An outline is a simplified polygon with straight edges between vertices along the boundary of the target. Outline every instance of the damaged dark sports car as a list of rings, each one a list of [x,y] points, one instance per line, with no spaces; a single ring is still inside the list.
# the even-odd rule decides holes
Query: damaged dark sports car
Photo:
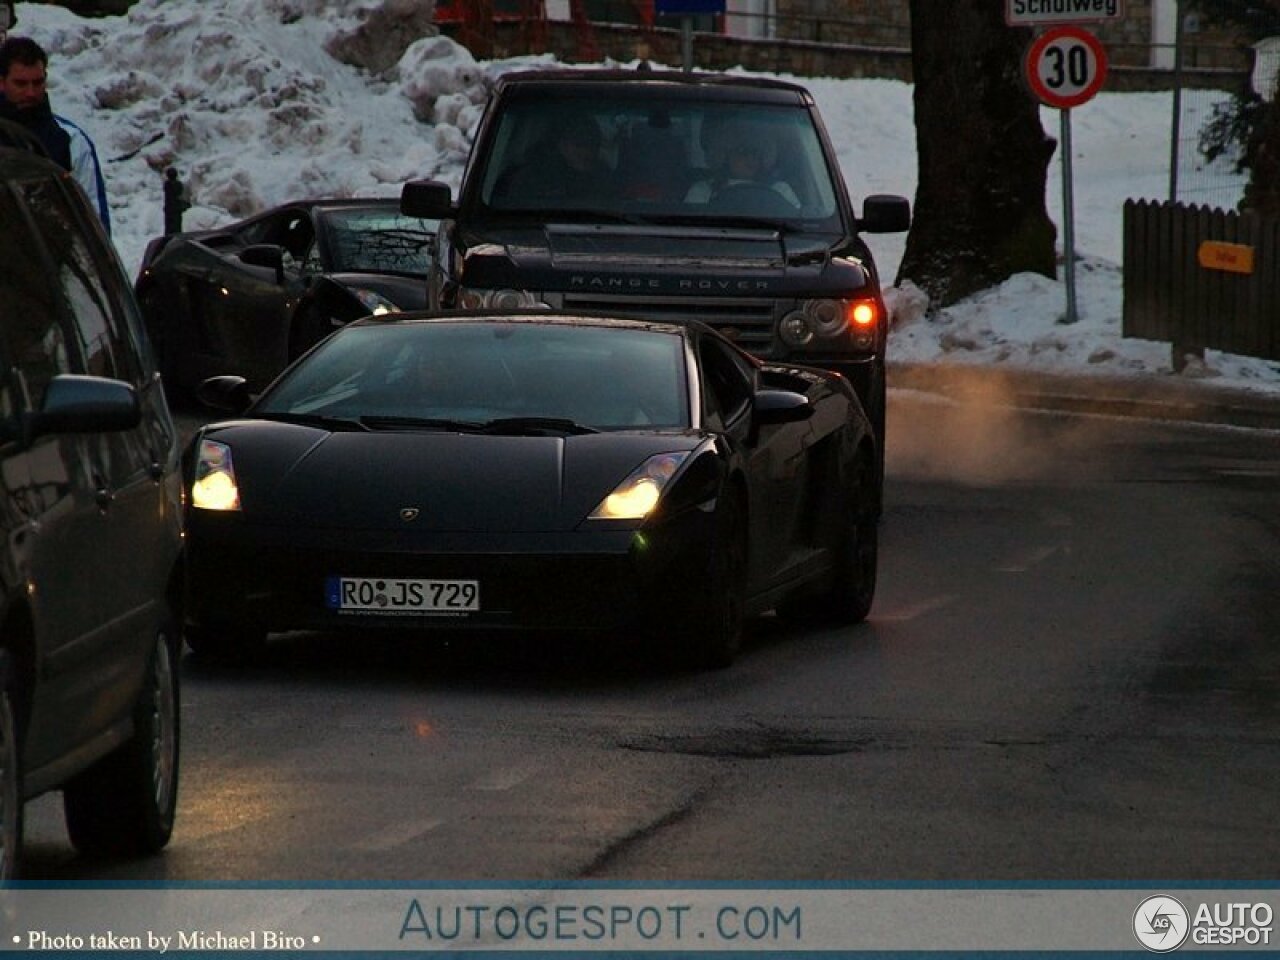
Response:
[[[264,644],[267,632],[354,627],[409,631],[549,631],[589,633],[608,644],[630,640],[673,647],[701,666],[728,666],[739,650],[744,618],[768,611],[847,623],[867,616],[875,590],[880,494],[873,433],[850,384],[838,374],[801,366],[762,364],[698,321],[660,322],[520,311],[508,313],[406,314],[361,319],[327,338],[253,402],[243,378],[225,375],[202,384],[200,398],[239,415],[199,429],[186,453],[187,642],[198,653],[243,656]]]
[[[135,287],[170,396],[182,398],[204,379],[235,368],[255,387],[263,387],[291,361],[336,328],[365,315],[420,309],[425,306],[425,276],[438,222],[401,215],[396,199],[329,199],[289,203],[217,229],[182,233],[150,241]]]

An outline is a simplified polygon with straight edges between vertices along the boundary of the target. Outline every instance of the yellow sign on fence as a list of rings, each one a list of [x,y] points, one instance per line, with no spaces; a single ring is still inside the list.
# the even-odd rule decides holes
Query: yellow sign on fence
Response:
[[[1199,265],[1204,268],[1244,274],[1252,274],[1254,269],[1254,248],[1248,245],[1217,241],[1203,241],[1199,244],[1197,257]]]

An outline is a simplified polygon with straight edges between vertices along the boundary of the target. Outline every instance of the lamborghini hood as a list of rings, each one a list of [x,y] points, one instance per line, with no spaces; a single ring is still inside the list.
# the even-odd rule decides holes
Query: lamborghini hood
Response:
[[[442,532],[541,532],[574,530],[614,488],[651,455],[695,448],[701,437],[683,432],[607,433],[567,436],[496,436],[435,432],[328,432],[304,426],[262,421],[244,421],[209,428],[203,436],[230,445],[245,520],[331,529]]]

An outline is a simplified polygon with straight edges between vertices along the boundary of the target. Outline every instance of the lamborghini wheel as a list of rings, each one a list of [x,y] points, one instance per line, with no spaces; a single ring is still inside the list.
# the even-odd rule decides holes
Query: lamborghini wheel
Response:
[[[705,589],[695,604],[687,629],[688,652],[693,666],[710,669],[722,669],[731,666],[741,648],[744,623],[747,565],[747,535],[744,512],[737,495],[728,494],[720,511],[710,572]]]
[[[877,584],[878,562],[879,492],[874,465],[869,456],[859,456],[850,482],[833,545],[833,567],[829,585],[817,595],[803,593],[790,599],[779,608],[779,614],[786,619],[803,624],[855,624],[866,619],[872,606]]]

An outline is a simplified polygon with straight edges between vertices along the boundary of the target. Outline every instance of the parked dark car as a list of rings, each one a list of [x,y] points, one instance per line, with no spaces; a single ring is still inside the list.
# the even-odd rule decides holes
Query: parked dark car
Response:
[[[180,543],[181,497],[178,438],[128,280],[86,199],[61,169],[32,150],[0,147],[0,455],[0,749],[0,881],[20,873],[24,802],[48,791],[62,790],[67,831],[75,847],[87,854],[148,854],[166,845],[173,827],[179,768]]]
[[[201,380],[234,368],[259,388],[274,378],[289,362],[338,327],[363,315],[423,308],[426,298],[424,281],[437,223],[399,214],[395,199],[331,199],[290,203],[218,229],[183,233],[150,241],[135,287],[170,395],[185,397]]]
[[[876,266],[863,235],[908,230],[911,207],[901,195],[867,196],[857,215],[812,95],[801,85],[772,79],[663,70],[552,70],[514,71],[499,78],[478,129],[456,203],[446,183],[418,180],[403,187],[402,210],[442,221],[429,281],[429,309],[492,308],[540,304],[569,311],[702,320],[763,360],[814,365],[841,372],[851,380],[883,447],[885,416],[885,350],[889,323]]]
[[[185,455],[188,641],[197,652],[244,654],[263,643],[264,631],[361,627],[420,630],[592,631],[659,644],[676,643],[702,665],[727,666],[739,648],[743,617],[771,609],[851,623],[867,616],[875,588],[880,493],[871,428],[846,379],[812,367],[763,365],[702,324],[575,316],[546,312],[372,316],[345,327],[303,358],[235,420],[207,425],[196,434]],[[225,376],[205,383],[200,396],[239,413],[249,399],[243,379]]]

